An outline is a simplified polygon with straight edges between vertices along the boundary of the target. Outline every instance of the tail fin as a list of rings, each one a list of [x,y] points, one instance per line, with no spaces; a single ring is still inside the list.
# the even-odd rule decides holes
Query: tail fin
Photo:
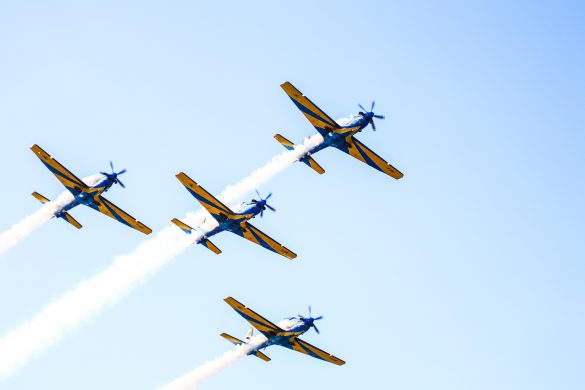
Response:
[[[299,160],[320,174],[323,174],[325,171],[311,156],[307,155]],[[279,134],[277,134],[273,137],[280,143],[288,150],[293,150],[295,145],[289,140]]]
[[[54,215],[56,216],[63,219],[78,229],[82,229],[82,225],[76,220],[67,212],[61,212],[61,213]],[[35,192],[32,193],[33,198],[34,197],[42,203],[45,204],[49,202],[50,202],[50,200],[42,195],[35,191]]]
[[[222,333],[220,336],[224,338],[233,344],[238,346],[244,344],[248,344],[226,333]],[[256,355],[255,356],[267,362],[271,360],[268,356],[261,352],[257,351],[252,351],[248,354]]]
[[[173,218],[171,222],[173,223],[187,234],[191,234],[191,233],[194,229],[189,226],[176,218]]]
[[[248,340],[250,340],[253,336],[253,332],[254,328],[250,328],[250,329],[246,335],[245,339]]]
[[[223,252],[209,240],[205,238],[201,238],[197,243],[201,244],[215,253],[219,254]],[[174,224],[186,233],[189,234],[194,230],[193,228],[181,221],[176,218],[173,218],[171,222]]]

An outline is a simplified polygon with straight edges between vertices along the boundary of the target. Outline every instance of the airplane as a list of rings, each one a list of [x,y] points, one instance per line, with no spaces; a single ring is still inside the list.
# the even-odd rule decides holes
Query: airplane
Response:
[[[375,132],[376,129],[374,118],[384,119],[384,115],[377,115],[373,111],[376,102],[373,102],[369,111],[359,104],[361,111],[356,115],[336,121],[332,119],[288,81],[280,85],[294,103],[321,135],[325,139],[322,143],[314,147],[298,159],[307,165],[321,175],[326,171],[310,156],[327,147],[333,147],[382,172],[396,179],[403,178],[402,173],[354,137],[358,133],[370,124]],[[288,150],[292,150],[295,144],[279,134],[273,137]]]
[[[267,200],[272,194],[263,199],[257,191],[260,200],[252,199],[250,207],[242,212],[236,213],[217,199],[183,172],[182,172],[176,175],[176,176],[190,194],[194,196],[197,200],[212,216],[218,222],[217,226],[196,240],[196,243],[201,244],[216,254],[220,254],[222,251],[209,240],[210,237],[223,231],[229,231],[252,242],[281,255],[289,259],[294,259],[297,255],[284,246],[274,240],[248,222],[251,219],[258,215],[263,216],[265,208],[276,211],[273,207],[267,204]],[[187,234],[191,234],[194,229],[176,218],[171,221]]]
[[[99,172],[104,177],[94,185],[89,185],[84,182],[73,174],[39,146],[35,144],[30,147],[32,151],[55,176],[72,194],[74,198],[54,215],[54,217],[63,219],[78,229],[83,226],[70,215],[68,211],[79,205],[85,205],[147,235],[151,233],[152,230],[119,208],[101,195],[116,183],[125,188],[124,184],[120,180],[118,176],[126,172],[125,169],[119,172],[114,172],[112,161],[109,163],[113,173]],[[50,200],[37,192],[33,192],[31,195],[42,203],[48,203]]]
[[[314,318],[311,315],[311,309],[309,305],[309,316],[305,317],[299,314],[295,317],[288,318],[288,320],[298,320],[293,325],[284,329],[273,323],[261,316],[231,297],[228,297],[223,300],[247,321],[268,339],[257,346],[250,343],[253,335],[253,327],[247,334],[245,341],[240,340],[226,333],[219,335],[235,345],[248,345],[251,349],[247,355],[254,355],[267,362],[272,360],[259,350],[272,345],[279,345],[340,366],[346,364],[344,361],[298,338],[312,328],[318,333],[320,333],[314,322],[323,318],[322,316]]]

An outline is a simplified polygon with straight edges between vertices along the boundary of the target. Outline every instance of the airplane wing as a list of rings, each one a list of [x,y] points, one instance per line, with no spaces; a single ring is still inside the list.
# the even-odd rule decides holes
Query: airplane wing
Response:
[[[346,145],[339,146],[335,145],[338,149],[350,155],[360,161],[396,179],[402,178],[403,174],[354,137],[350,134],[346,139]]]
[[[304,341],[297,338],[291,338],[289,345],[282,345],[288,348],[308,355],[317,358],[340,366],[345,364],[345,361],[342,360],[312,345]]]
[[[143,233],[147,235],[151,233],[152,230],[133,217],[128,214],[108,200],[102,196],[100,194],[94,198],[94,202],[88,205],[89,207],[106,215],[122,223]]]
[[[233,211],[199,185],[183,172],[176,175],[178,179],[185,187],[191,195],[195,197],[198,201],[215,219],[222,220],[234,214]]]
[[[30,148],[44,164],[65,187],[76,197],[81,192],[88,189],[88,187],[82,180],[77,177],[46,152],[38,145],[34,144]]]
[[[241,303],[232,297],[228,297],[223,300],[229,305],[239,314],[255,328],[267,337],[272,337],[281,332],[285,331],[279,327],[253,311],[245,306]]]
[[[289,82],[282,83],[280,87],[284,90],[294,103],[314,127],[318,130],[321,135],[325,136],[331,131],[335,132],[340,129],[340,126],[310,100],[305,96]]]
[[[240,225],[240,229],[233,231],[232,232],[246,239],[267,249],[277,253],[291,260],[297,257],[296,254],[261,231],[249,223],[248,222],[244,222]]]

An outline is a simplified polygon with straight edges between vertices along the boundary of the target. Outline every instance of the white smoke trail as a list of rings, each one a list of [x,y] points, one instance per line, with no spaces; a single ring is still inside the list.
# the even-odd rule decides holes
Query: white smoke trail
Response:
[[[34,213],[24,218],[9,229],[0,234],[0,255],[21,241],[46,222],[50,220],[57,213],[61,210],[73,200],[73,195],[68,191],[64,191],[56,199],[45,204],[38,210]],[[102,175],[94,175],[89,177],[82,179],[86,184],[91,185],[95,184],[98,179]]]
[[[257,335],[246,344],[238,346],[235,350],[231,350],[218,357],[199,366],[192,371],[161,387],[157,390],[190,390],[194,389],[206,379],[218,373],[232,363],[247,355],[252,350],[256,348],[266,341],[266,337],[262,335]],[[283,329],[289,329],[296,323],[288,319],[284,319],[276,324]]]
[[[154,273],[173,258],[187,248],[193,241],[193,237],[182,233],[179,229],[171,226],[164,229],[138,246],[134,251],[117,257],[112,265],[96,275],[82,282],[76,287],[46,306],[31,320],[22,324],[0,339],[0,380],[6,378],[56,342],[63,338],[66,332],[76,328],[83,322],[98,314],[106,305],[114,303]],[[293,163],[310,149],[323,141],[322,136],[316,135],[307,139],[293,150],[282,153],[235,185],[227,187],[219,197],[224,203],[231,204],[241,199],[250,191],[256,188]],[[189,224],[196,224],[205,215],[201,212],[189,213],[185,220]]]
[[[218,373],[232,363],[247,355],[250,351],[258,346],[266,340],[265,336],[259,335],[253,338],[249,343],[237,346],[235,350],[231,350],[226,352],[222,355],[199,366],[194,370],[159,388],[158,390],[189,390],[194,389],[206,379]]]

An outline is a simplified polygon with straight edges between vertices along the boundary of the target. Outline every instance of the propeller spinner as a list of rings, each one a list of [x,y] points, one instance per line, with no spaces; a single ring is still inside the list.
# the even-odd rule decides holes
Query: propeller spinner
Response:
[[[260,200],[252,199],[250,203],[248,204],[254,204],[261,208],[260,216],[263,217],[263,213],[266,208],[270,209],[271,211],[275,212],[276,210],[275,208],[267,204],[267,200],[272,196],[272,193],[269,193],[266,198],[262,198],[262,197],[257,189],[256,192]]]
[[[385,119],[385,115],[380,115],[374,114],[373,110],[375,106],[375,101],[372,101],[371,107],[369,111],[364,108],[361,104],[358,104],[358,106],[362,111],[359,112],[359,115],[367,119],[369,124],[372,125],[372,129],[376,132],[376,127],[373,118],[381,119]]]
[[[107,177],[112,180],[114,184],[118,184],[123,188],[125,188],[125,186],[118,177],[119,175],[123,174],[128,170],[124,169],[117,173],[114,171],[114,167],[112,161],[110,161],[109,164],[112,172],[111,173],[101,172],[99,173]]]
[[[308,307],[309,315],[310,316],[306,317],[298,313],[296,317],[290,317],[289,320],[296,319],[298,319],[310,325],[310,327],[314,328],[315,330],[318,334],[320,333],[317,327],[314,322],[318,320],[324,319],[323,318],[323,316],[319,316],[314,318],[312,316],[311,307],[310,304]]]

